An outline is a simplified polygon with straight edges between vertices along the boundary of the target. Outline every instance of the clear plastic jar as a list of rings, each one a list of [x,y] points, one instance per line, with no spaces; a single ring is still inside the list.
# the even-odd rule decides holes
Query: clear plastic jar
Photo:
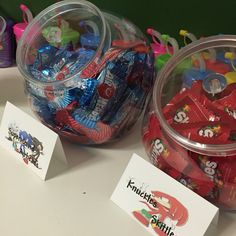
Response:
[[[154,74],[153,63],[153,54],[150,50],[145,37],[137,27],[127,20],[109,13],[102,12],[90,2],[81,0],[77,1],[61,1],[49,7],[36,16],[26,29],[19,43],[17,51],[17,65],[25,80],[25,90],[30,102],[31,108],[43,123],[61,135],[81,144],[100,144],[116,140],[124,134],[135,124],[143,109],[146,98],[152,86]]]
[[[147,153],[152,163],[163,171],[203,197],[222,208],[229,210],[236,210],[236,144],[235,140],[236,120],[236,36],[222,35],[220,36],[213,36],[196,41],[183,48],[172,57],[169,60],[157,76],[154,87],[152,99],[150,100],[145,113],[142,132],[143,136],[143,142]],[[187,64],[191,65],[187,68],[185,65]]]

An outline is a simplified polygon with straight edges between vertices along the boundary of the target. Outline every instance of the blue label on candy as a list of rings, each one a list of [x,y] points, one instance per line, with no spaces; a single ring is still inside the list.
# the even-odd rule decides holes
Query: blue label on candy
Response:
[[[98,82],[96,79],[82,79],[78,82],[78,86],[73,91],[76,101],[78,101],[79,105],[82,106],[87,106],[90,104],[93,97],[95,93]]]
[[[37,57],[33,65],[29,66],[29,71],[35,79],[43,81],[50,81],[61,80],[69,77],[75,74],[80,71],[82,67],[86,65],[93,57],[95,55],[95,51],[91,49],[87,49],[81,48],[74,52],[68,51],[67,47],[63,49],[58,49],[55,47],[48,45],[41,47],[38,51]]]
[[[99,115],[94,113],[93,111],[91,112],[90,112],[87,110],[81,109],[83,108],[79,108],[74,112],[73,117],[76,121],[82,125],[87,127],[88,128],[95,129],[96,127],[97,121],[99,121],[100,117]]]

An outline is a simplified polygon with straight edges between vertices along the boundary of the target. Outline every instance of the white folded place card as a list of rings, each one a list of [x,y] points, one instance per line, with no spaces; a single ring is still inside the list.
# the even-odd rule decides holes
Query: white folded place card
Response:
[[[152,165],[148,162],[134,153],[117,186],[110,199],[115,203],[143,226],[147,231],[153,235],[166,236],[203,236],[211,224],[216,224],[218,220],[218,208],[213,205],[187,188],[183,185]]]
[[[9,102],[7,102],[5,108],[1,123],[0,130],[0,144],[5,148],[26,166],[36,173],[40,177],[44,180],[48,177],[54,175],[49,172],[58,172],[57,168],[61,168],[61,166],[67,164],[66,158],[64,152],[59,136],[54,132]]]

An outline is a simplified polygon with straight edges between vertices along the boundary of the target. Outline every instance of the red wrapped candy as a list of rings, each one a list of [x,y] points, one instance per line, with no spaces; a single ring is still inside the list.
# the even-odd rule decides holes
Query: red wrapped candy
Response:
[[[177,170],[182,171],[187,167],[188,161],[182,156],[173,148],[170,146],[170,142],[166,140],[166,138],[164,134],[161,130],[161,128],[158,120],[154,113],[150,115],[149,122],[149,128],[144,132],[143,139],[144,144],[153,164],[159,168],[164,169],[170,166],[171,167],[175,167]]]
[[[236,90],[234,90],[231,94],[222,98],[217,100],[218,101],[213,102],[213,104],[217,107],[218,107],[222,110],[223,110],[228,113],[228,115],[232,116],[235,120],[236,118]]]
[[[185,124],[172,124],[172,128],[174,129],[183,136],[187,138],[196,142],[207,144],[217,144],[228,143],[229,141],[230,136],[231,128],[227,123],[224,123],[220,121],[214,122],[206,121],[202,121],[204,122],[200,122]]]
[[[211,119],[212,114],[200,103],[195,95],[191,93],[191,91],[187,89],[181,93],[177,94],[165,107],[163,110],[164,115],[169,124],[176,123],[192,123],[196,122],[207,121]]]
[[[214,185],[202,172],[196,165],[194,170],[192,165],[191,172],[189,168],[188,173],[189,174],[184,174],[180,172],[173,168],[170,168],[164,171],[168,174],[168,175],[172,177],[176,180],[183,184],[185,186],[198,194],[203,197],[205,197],[209,195],[213,189]]]

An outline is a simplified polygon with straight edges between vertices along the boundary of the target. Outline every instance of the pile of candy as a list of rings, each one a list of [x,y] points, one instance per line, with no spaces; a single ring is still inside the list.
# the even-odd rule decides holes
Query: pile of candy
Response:
[[[217,72],[210,71],[204,76],[200,69],[194,66],[183,72],[181,79],[182,81],[182,88],[163,108],[163,114],[168,124],[180,135],[188,139],[201,144],[209,144],[214,145],[235,143],[236,125],[236,80],[232,81],[232,75],[235,71],[230,71],[230,61],[227,65],[219,61],[217,63],[226,65],[218,68]],[[150,104],[145,118],[143,132],[143,141],[147,152],[153,164],[200,195],[209,200],[227,208],[236,208],[236,156],[211,156],[203,155],[187,150],[172,140],[165,132],[156,116],[151,104]],[[190,78],[186,79],[186,74],[193,71],[197,74],[202,74],[201,80],[193,76]],[[227,67],[229,70],[224,72],[224,74],[219,74],[218,70]],[[231,72],[231,81],[226,77]],[[214,63],[209,61],[208,67]]]
[[[184,184],[188,187],[204,197],[215,201],[220,204],[228,206],[232,203],[232,198],[236,191],[236,156],[223,157],[219,156],[207,156],[188,151],[168,138],[161,128],[160,124],[155,114],[152,112],[147,122],[149,126],[144,128],[143,140],[146,149],[151,159],[153,164]],[[177,94],[170,101],[163,109],[163,113],[170,126],[181,135],[196,142],[206,144],[225,144],[235,142],[235,132],[234,127],[236,127],[235,113],[236,105],[236,91],[235,93],[236,84],[230,84],[222,93],[218,94],[218,100],[212,100],[208,97],[203,89],[202,81],[195,81],[191,89],[184,88]]]
[[[236,55],[233,48],[227,48],[217,49],[209,48],[209,49],[190,55],[179,61],[176,60],[174,69],[168,77],[166,82],[161,90],[156,87],[161,94],[162,112],[166,121],[176,132],[176,136],[184,137],[188,140],[196,142],[196,146],[201,145],[211,145],[212,149],[218,145],[234,144],[236,140],[236,97]],[[229,209],[236,209],[236,155],[232,156],[227,156],[216,151],[216,156],[203,155],[193,152],[182,146],[169,137],[156,115],[154,106],[152,100],[147,108],[143,123],[143,143],[152,163],[180,182],[200,195],[219,205]],[[154,52],[156,61],[156,69],[160,70],[170,57],[174,56],[179,49],[176,41],[167,35],[161,35],[159,32],[148,28],[147,33],[151,35],[153,40],[151,47]],[[191,41],[197,41],[196,36],[185,30],[180,30],[180,35],[184,37],[184,42],[187,46],[187,39]]]
[[[67,137],[71,140],[84,144],[98,144],[108,142],[118,138],[133,126],[142,112],[146,98],[152,85],[154,75],[153,56],[148,47],[144,42],[130,43],[120,40],[114,40],[109,49],[104,52],[102,58],[96,58],[96,48],[100,40],[98,36],[86,32],[80,35],[80,46],[75,49],[75,41],[73,44],[66,41],[58,47],[58,44],[49,40],[48,29],[43,29],[44,35],[50,43],[45,44],[38,49],[35,59],[27,68],[28,72],[35,81],[26,83],[26,90],[31,101],[31,106],[43,123],[53,129],[60,134]],[[56,82],[69,80],[62,85],[57,85]],[[37,81],[44,82],[44,86],[40,86]],[[74,32],[74,38],[79,37]]]

